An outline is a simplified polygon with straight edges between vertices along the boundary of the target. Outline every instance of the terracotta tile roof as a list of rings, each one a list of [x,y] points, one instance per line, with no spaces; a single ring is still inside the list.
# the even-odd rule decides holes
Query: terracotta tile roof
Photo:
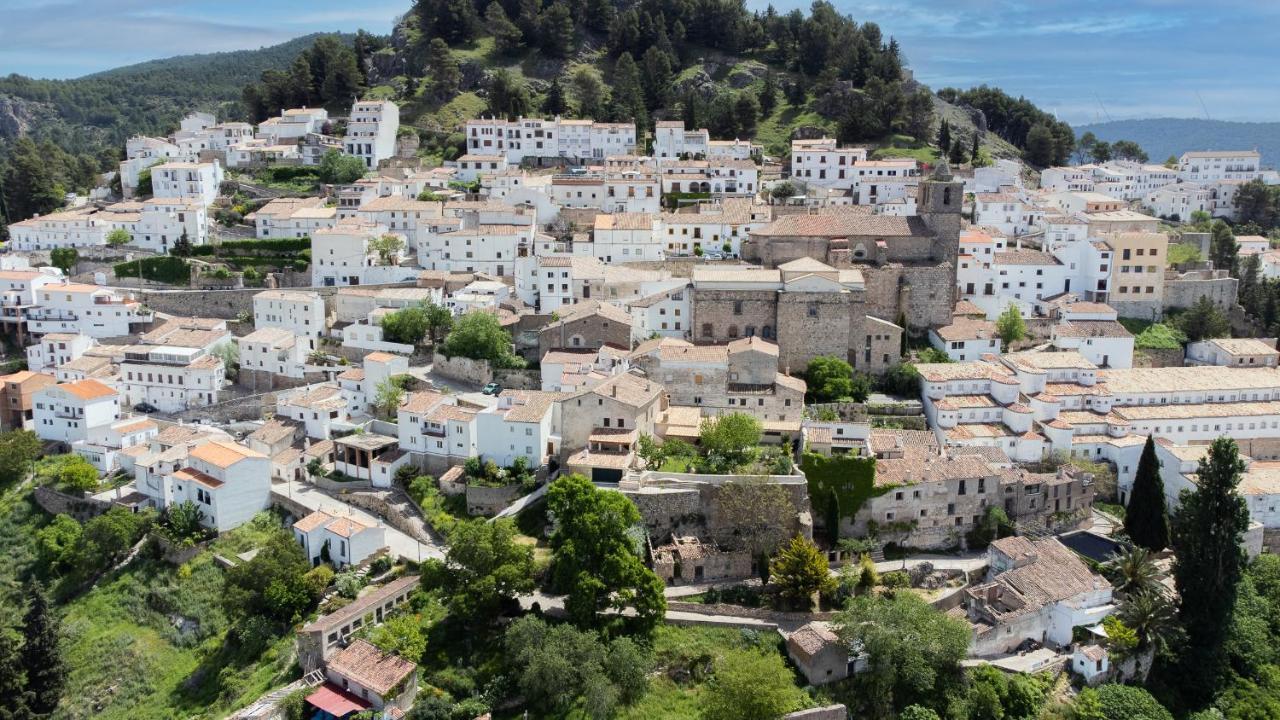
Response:
[[[292,524],[295,529],[304,533],[308,533],[318,528],[323,526],[334,517],[320,510],[316,510]]]
[[[119,425],[114,429],[121,434],[129,434],[143,431],[158,427],[157,423],[149,419],[144,418],[124,425]]]
[[[432,391],[419,391],[417,392],[409,393],[405,399],[400,405],[400,409],[410,413],[424,413],[428,412],[438,404],[445,400],[445,396],[440,393]]]
[[[775,357],[779,355],[779,347],[775,344],[762,339],[756,336],[730,341],[727,345],[727,350],[730,355],[748,351],[762,352]]]
[[[953,324],[938,328],[934,332],[943,340],[947,342],[977,339],[990,339],[996,337],[996,328],[995,323],[986,320],[959,316],[953,318]]]
[[[763,237],[845,237],[856,236],[915,237],[931,237],[933,234],[919,217],[833,213],[816,215],[804,214],[786,215],[751,233]]]
[[[216,467],[227,468],[245,459],[260,458],[265,458],[266,456],[245,446],[229,441],[216,440],[194,447],[190,452],[190,456],[204,461]]]
[[[1055,336],[1084,338],[1091,337],[1130,338],[1134,336],[1122,324],[1113,320],[1073,320],[1059,322],[1053,329]]]
[[[277,419],[272,419],[256,430],[249,435],[247,439],[260,441],[270,445],[285,439],[293,437],[296,431],[296,427]]]
[[[603,383],[577,396],[592,395],[612,399],[636,408],[642,407],[653,401],[664,392],[664,388],[658,383],[627,373],[616,375]]]
[[[830,646],[839,645],[839,639],[826,622],[815,621],[806,624],[790,634],[787,638],[788,645],[798,654],[807,659],[811,659]]]
[[[177,479],[197,483],[213,489],[217,489],[226,483],[191,467],[187,467],[174,472],[173,477]]]
[[[94,379],[86,379],[70,383],[64,383],[58,387],[83,400],[89,400],[118,395],[116,390]]]
[[[370,529],[370,527],[353,519],[346,517],[339,517],[332,520],[326,527],[326,529],[341,537],[345,537],[349,538],[360,533]]]
[[[986,462],[974,457],[935,457],[922,458],[890,458],[877,460],[875,482],[876,486],[895,485],[912,485],[924,482],[939,482],[956,479],[965,479],[987,477],[993,475],[994,471]]]
[[[509,408],[498,407],[496,411],[503,414],[504,419],[509,422],[539,422],[548,412],[552,403],[561,396],[557,393],[535,391],[513,390],[504,390],[499,397],[507,397],[515,399]]]
[[[329,670],[356,682],[381,696],[385,696],[414,672],[417,666],[412,662],[393,654],[385,653],[366,641],[357,639],[329,659],[328,666]]]

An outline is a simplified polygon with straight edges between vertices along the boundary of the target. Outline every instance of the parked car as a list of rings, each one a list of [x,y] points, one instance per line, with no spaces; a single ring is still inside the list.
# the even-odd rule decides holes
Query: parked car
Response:
[[[134,405],[133,410],[137,412],[146,413],[153,413],[158,412],[158,409],[149,403],[142,402]]]
[[[482,394],[495,396],[500,394],[503,390],[502,386],[495,382],[490,382],[482,389]]]

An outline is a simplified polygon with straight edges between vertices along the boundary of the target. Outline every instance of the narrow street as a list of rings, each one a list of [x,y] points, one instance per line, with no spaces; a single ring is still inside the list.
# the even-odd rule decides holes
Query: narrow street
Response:
[[[421,542],[389,524],[384,520],[367,511],[353,506],[311,485],[296,480],[273,484],[273,491],[287,496],[310,510],[321,510],[332,515],[352,518],[366,524],[385,528],[387,545],[393,553],[402,558],[419,562],[429,558],[444,559],[444,547],[433,543]]]

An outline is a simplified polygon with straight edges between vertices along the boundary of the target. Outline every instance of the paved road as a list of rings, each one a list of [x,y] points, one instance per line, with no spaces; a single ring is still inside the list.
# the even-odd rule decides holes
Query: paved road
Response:
[[[904,559],[889,560],[876,563],[876,568],[878,572],[901,570],[925,563],[930,563],[938,570],[958,570],[968,572],[972,572],[980,569],[988,564],[986,553],[955,556],[949,555],[919,555]]]
[[[273,483],[273,491],[284,494],[310,510],[321,510],[332,515],[349,517],[369,525],[375,525],[385,529],[387,545],[393,553],[405,559],[419,561],[429,558],[444,559],[444,548],[434,543],[421,542],[392,526],[379,517],[365,510],[353,506],[312,486],[295,480],[282,483]]]

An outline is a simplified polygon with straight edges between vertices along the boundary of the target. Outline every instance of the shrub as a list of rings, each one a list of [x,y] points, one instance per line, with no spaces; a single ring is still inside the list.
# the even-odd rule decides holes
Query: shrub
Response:
[[[142,277],[147,280],[168,284],[189,284],[190,274],[187,261],[181,258],[170,256],[157,256],[116,264],[113,269],[117,277],[138,277],[141,268]]]

